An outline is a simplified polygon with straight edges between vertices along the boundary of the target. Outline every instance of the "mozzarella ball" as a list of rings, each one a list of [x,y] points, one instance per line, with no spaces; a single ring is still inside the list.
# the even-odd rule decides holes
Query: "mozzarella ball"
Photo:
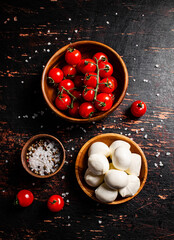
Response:
[[[115,149],[121,146],[125,147],[126,148],[130,149],[130,144],[124,141],[120,140],[117,140],[115,141],[111,144],[109,148],[110,148],[110,153],[112,158],[113,152],[114,154]]]
[[[129,197],[134,195],[138,190],[140,186],[140,181],[138,177],[134,175],[128,175],[128,182],[127,186],[121,189],[119,189],[119,192],[122,197]]]
[[[103,182],[104,176],[105,175],[95,175],[88,169],[90,168],[88,168],[85,173],[85,176],[84,177],[87,184],[92,187],[97,187]]]
[[[105,175],[104,180],[107,186],[112,189],[119,189],[125,187],[128,183],[128,175],[123,171],[121,171],[113,169],[111,170],[109,170]]]
[[[102,175],[106,173],[109,169],[109,162],[108,160],[104,155],[100,154],[93,154],[89,156],[88,161],[88,165],[89,169],[93,174],[98,175]]]
[[[88,151],[88,156],[92,155],[93,154],[102,154],[107,157],[110,155],[110,150],[109,148],[105,143],[101,142],[97,142],[93,143],[90,147]]]
[[[105,183],[101,184],[95,191],[95,193],[96,197],[99,201],[107,203],[112,202],[116,199],[118,194],[118,190],[114,190],[109,188]]]
[[[133,153],[131,155],[131,162],[129,167],[126,171],[128,174],[138,176],[140,175],[141,165],[141,156],[139,154]]]
[[[131,153],[129,149],[121,146],[117,148],[116,148],[112,156],[112,162],[115,168],[119,169],[120,170],[127,170],[129,168],[131,161]]]

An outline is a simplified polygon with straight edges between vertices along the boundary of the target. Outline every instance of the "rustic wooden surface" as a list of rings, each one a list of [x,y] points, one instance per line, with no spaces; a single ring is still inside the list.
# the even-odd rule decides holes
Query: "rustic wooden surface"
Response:
[[[174,122],[173,94],[174,78],[174,5],[173,0],[153,1],[141,1],[135,0],[115,1],[83,0],[74,1],[62,0],[22,1],[18,0],[14,1],[5,0],[0,2],[0,41],[1,117],[1,150],[0,173],[0,239],[66,239],[108,239],[174,239],[173,222],[173,206],[173,173],[174,169],[173,156],[174,138],[173,140]],[[105,119],[97,123],[82,126],[66,122],[54,115],[47,107],[43,98],[40,85],[42,73],[44,66],[55,51],[70,42],[87,39],[99,41],[108,45],[117,51],[123,58],[127,66],[129,74],[129,85],[126,97],[118,109]],[[121,133],[134,139],[144,151],[148,161],[149,172],[147,181],[142,191],[133,200],[119,206],[108,206],[99,204],[93,201],[84,194],[76,182],[74,169],[76,156],[82,145],[93,136],[108,132]],[[20,153],[23,145],[30,137],[39,133],[49,133],[59,138],[65,146],[67,158],[62,171],[52,178],[44,180],[31,177],[22,167],[20,159]],[[16,193],[23,188],[29,189],[34,193],[35,201],[31,206],[25,209],[15,208],[12,203]],[[66,192],[64,209],[60,213],[52,214],[46,209],[46,200],[54,193],[62,194]],[[132,118],[129,113],[129,108],[132,102],[140,98],[147,103],[147,114],[138,120]]]

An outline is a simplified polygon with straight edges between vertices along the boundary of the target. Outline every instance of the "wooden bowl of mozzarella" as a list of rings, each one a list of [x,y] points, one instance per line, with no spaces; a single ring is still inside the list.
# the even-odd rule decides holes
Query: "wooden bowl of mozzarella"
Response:
[[[134,141],[127,137],[119,134],[111,133],[107,133],[105,134],[99,135],[91,139],[83,145],[78,154],[75,165],[75,171],[77,180],[82,190],[92,199],[96,201],[101,203],[114,205],[124,203],[128,201],[137,196],[144,186],[147,178],[148,169],[147,162],[146,158],[141,148]]]

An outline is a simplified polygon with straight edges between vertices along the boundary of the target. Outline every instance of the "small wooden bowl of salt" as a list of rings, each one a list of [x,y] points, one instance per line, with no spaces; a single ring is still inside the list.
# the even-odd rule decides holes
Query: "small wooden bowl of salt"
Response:
[[[55,137],[51,135],[45,134],[39,134],[30,138],[25,144],[22,150],[21,154],[21,158],[22,164],[25,170],[31,175],[38,178],[47,178],[52,176],[59,172],[63,166],[65,161],[65,150],[61,142]]]

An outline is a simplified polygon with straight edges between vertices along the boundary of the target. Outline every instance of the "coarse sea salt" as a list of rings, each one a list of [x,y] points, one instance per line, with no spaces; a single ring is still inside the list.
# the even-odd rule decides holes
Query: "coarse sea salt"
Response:
[[[58,169],[60,162],[60,152],[56,142],[52,141],[48,139],[42,139],[38,141],[37,141],[31,145],[28,149],[26,156],[27,161],[28,163],[28,167],[35,173],[39,175],[46,175],[50,174],[54,172]]]

